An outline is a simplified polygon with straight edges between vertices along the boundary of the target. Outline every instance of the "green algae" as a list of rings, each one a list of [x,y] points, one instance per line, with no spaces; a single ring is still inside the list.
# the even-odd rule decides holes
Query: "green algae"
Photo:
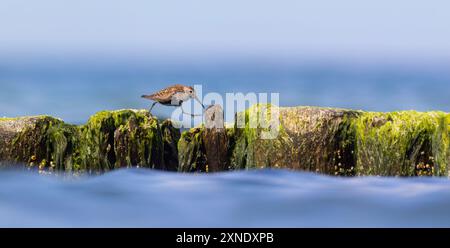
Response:
[[[137,166],[152,168],[163,168],[163,157],[162,139],[157,120],[149,115],[147,111],[121,110],[117,111],[105,111],[97,113],[89,119],[88,123],[80,128],[82,139],[79,157],[79,166],[83,169],[106,171],[122,167]]]
[[[287,168],[291,162],[289,154],[292,153],[292,142],[280,122],[279,113],[271,111],[278,111],[278,107],[274,107],[269,104],[258,104],[251,107],[242,113],[237,114],[235,130],[231,137],[235,144],[229,147],[232,149],[231,155],[230,168],[235,169],[270,168],[270,167],[279,168]],[[239,123],[245,123],[245,127],[241,128]],[[272,133],[274,137],[269,137]]]
[[[244,112],[238,114],[237,118],[245,118],[246,127],[240,128],[236,126],[231,164],[234,169],[268,168],[283,168],[296,169],[338,175],[353,175],[354,165],[354,131],[351,127],[351,120],[357,117],[359,112],[339,109],[305,107],[289,108],[279,108],[261,104],[253,106]],[[275,130],[273,138],[262,139],[261,131],[269,132]],[[262,127],[249,125],[252,119],[264,124]],[[278,119],[270,111],[277,111]],[[266,110],[266,115],[260,115]]]
[[[46,134],[47,140],[46,145],[46,149],[48,153],[46,161],[41,163],[40,167],[41,169],[48,168],[59,170],[70,171],[77,171],[81,170],[80,166],[77,159],[79,154],[80,140],[80,131],[78,127],[73,125],[69,125],[64,123],[59,123],[56,125],[54,125],[49,128]]]
[[[334,147],[332,164],[334,165],[334,170],[328,171],[332,174],[339,176],[352,176],[356,175],[356,131],[354,127],[354,122],[360,116],[361,112],[345,112],[343,117],[335,130],[333,144],[334,142]]]
[[[50,138],[49,133],[54,127],[62,124],[62,121],[48,116],[40,116],[22,120],[27,120],[27,124],[12,140],[9,158],[14,161],[19,162],[27,162],[32,166],[36,165],[41,166],[45,166],[51,157],[51,152],[47,149],[50,144]]]
[[[178,148],[178,144],[181,137],[180,129],[174,127],[173,123],[169,120],[165,120],[161,125],[161,130],[163,142],[164,158],[164,162],[165,168],[163,169],[170,171],[177,171],[179,163],[178,155],[179,153]]]
[[[177,134],[179,137],[179,130],[172,128],[171,123],[167,122],[160,125],[157,119],[151,117],[147,111],[131,110],[121,110],[117,111],[103,111],[93,115],[85,125],[79,126],[66,124],[62,121],[48,116],[2,119],[11,123],[11,125],[2,125],[0,135],[6,136],[0,139],[1,146],[0,151],[1,160],[27,164],[32,167],[37,166],[41,169],[75,171],[101,172],[123,167],[137,166],[160,169],[164,169],[164,155],[165,141],[169,141],[167,135],[172,138],[172,147],[177,141]],[[177,152],[169,150],[165,157],[177,157]],[[163,138],[162,127],[166,135]],[[6,137],[10,134],[14,134],[14,137]]]
[[[19,163],[25,163],[32,167],[36,165],[40,169],[50,168],[51,169],[66,170],[71,167],[72,159],[72,152],[78,143],[79,137],[79,131],[77,126],[65,124],[63,121],[49,116],[39,116],[35,117],[30,117],[10,119],[7,121],[14,121],[14,128],[10,130],[17,134],[8,142],[3,145],[2,160],[6,160]]]
[[[179,166],[178,171],[183,172],[208,172],[206,161],[205,149],[202,137],[204,132],[204,127],[198,127],[187,131],[183,132],[180,139],[178,144],[179,158]]]
[[[275,139],[267,140],[261,139],[260,132],[265,129],[260,127],[252,128],[248,125],[253,120],[257,119],[264,106],[256,105],[243,112],[238,114],[237,118],[245,118],[245,126],[241,128],[235,127],[232,146],[231,167],[235,169],[241,169],[275,167],[296,169],[343,176],[366,175],[405,176],[449,176],[450,146],[450,118],[448,114],[441,112],[434,112],[422,113],[414,111],[409,111],[386,113],[377,113],[340,109],[307,107],[279,108],[280,114],[279,134]]]
[[[13,121],[21,119],[23,117],[0,117],[0,122],[11,121]]]
[[[357,152],[357,175],[408,176],[427,175],[448,176],[449,152],[449,136],[448,129],[449,119],[447,114],[440,112],[434,112],[422,113],[414,111],[402,111],[404,112],[381,113],[363,113],[354,123],[354,127],[356,132]]]
[[[340,109],[309,107],[299,107],[295,108],[282,108],[282,124],[293,141],[294,152],[293,153],[295,168],[309,171],[334,175],[351,175],[354,164],[354,132],[351,126],[352,121],[359,116],[359,111]]]
[[[242,113],[238,113],[233,127],[226,126],[228,160],[228,169],[283,168],[316,172],[332,175],[348,176],[363,175],[399,176],[449,176],[450,154],[450,115],[442,112],[430,112],[424,113],[413,111],[382,113],[357,111],[341,109],[308,107],[270,108],[271,105],[260,104],[251,107]],[[209,172],[204,140],[205,130],[203,126],[186,131],[181,134],[179,129],[174,128],[170,121],[159,122],[146,111],[132,110],[120,110],[118,111],[103,111],[93,115],[85,125],[77,126],[67,124],[58,119],[47,116],[8,118],[0,118],[0,160],[27,164],[34,167],[51,170],[96,172],[107,171],[119,168],[135,166],[185,172]],[[270,139],[262,137],[273,132],[277,135]],[[238,126],[238,120],[243,121],[244,126]]]

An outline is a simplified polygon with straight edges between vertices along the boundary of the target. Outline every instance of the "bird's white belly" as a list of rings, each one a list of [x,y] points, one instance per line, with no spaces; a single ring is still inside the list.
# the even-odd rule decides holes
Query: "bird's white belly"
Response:
[[[178,93],[176,93],[172,96],[171,105],[178,106],[182,104],[182,102],[184,102],[190,99],[189,94],[184,93],[180,92]]]

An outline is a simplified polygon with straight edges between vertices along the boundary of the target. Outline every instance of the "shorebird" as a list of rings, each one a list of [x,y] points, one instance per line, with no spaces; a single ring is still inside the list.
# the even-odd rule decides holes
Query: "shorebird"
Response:
[[[199,100],[193,87],[181,85],[177,84],[177,85],[170,86],[155,93],[150,95],[142,95],[142,99],[143,98],[155,101],[154,102],[149,110],[150,114],[152,110],[157,103],[167,106],[181,107],[183,113],[188,115],[197,116],[193,114],[189,114],[185,112],[182,106],[183,102],[184,102],[190,99],[194,99],[200,103],[205,110],[205,108],[201,101]]]

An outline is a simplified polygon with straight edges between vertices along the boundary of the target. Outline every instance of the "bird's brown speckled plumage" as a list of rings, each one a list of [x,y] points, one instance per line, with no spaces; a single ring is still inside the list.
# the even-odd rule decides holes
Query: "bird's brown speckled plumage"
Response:
[[[177,84],[168,87],[150,95],[143,95],[142,98],[143,98],[155,101],[154,102],[149,110],[150,114],[154,106],[158,103],[167,106],[172,106],[181,107],[184,115],[186,114],[182,107],[182,103],[190,99],[194,99],[199,102],[203,106],[201,107],[206,108],[204,106],[197,96],[193,87]],[[192,117],[196,115],[190,114]]]
[[[175,84],[177,85],[173,85],[161,90],[153,94],[149,95],[143,95],[142,97],[147,99],[159,102],[166,102],[170,101],[172,96],[176,93],[180,92],[184,92],[184,88],[187,87],[193,89],[192,87],[180,85],[181,84]]]

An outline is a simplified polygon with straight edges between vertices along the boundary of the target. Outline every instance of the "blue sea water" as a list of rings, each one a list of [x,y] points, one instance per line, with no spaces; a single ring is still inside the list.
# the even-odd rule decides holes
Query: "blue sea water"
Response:
[[[47,176],[21,171],[1,171],[0,176],[0,227],[7,227],[450,227],[450,181],[446,179],[404,178],[337,178],[297,172],[278,170],[245,171],[203,175],[167,173],[143,169],[125,169],[98,176],[84,176],[75,178],[68,176]]]
[[[24,171],[0,171],[0,226],[7,227],[276,227],[450,227],[450,183],[449,179],[399,178],[335,178],[299,172],[272,170],[233,172],[208,175],[177,174],[139,169],[117,171],[98,176],[46,176]],[[157,90],[172,83],[203,84],[203,92],[279,92],[282,106],[309,105],[339,107],[379,111],[388,111],[414,109],[423,111],[432,110],[450,111],[450,71],[445,63],[373,63],[282,61],[260,60],[161,62],[157,60],[57,60],[47,59],[19,60],[0,60],[0,116],[13,116],[47,114],[59,117],[70,123],[84,123],[90,115],[100,110],[130,108],[147,108],[148,103],[140,99],[140,95]],[[167,117],[170,110],[159,106],[154,113]]]
[[[450,111],[450,63],[439,62],[407,63],[383,61],[379,62],[340,61],[276,60],[267,59],[255,60],[248,59],[222,60],[182,60],[174,62],[155,59],[85,59],[61,60],[45,58],[35,59],[0,60],[0,116],[11,116],[49,114],[73,123],[84,123],[90,115],[105,109],[148,108],[151,103],[139,97],[143,94],[150,93],[174,83],[191,84],[202,84],[204,94],[211,92],[223,94],[230,92],[280,93],[280,105],[287,106],[308,105],[349,108],[376,111],[389,111],[414,109],[419,111],[436,110]],[[170,116],[171,108],[158,106],[154,113],[165,117]]]

